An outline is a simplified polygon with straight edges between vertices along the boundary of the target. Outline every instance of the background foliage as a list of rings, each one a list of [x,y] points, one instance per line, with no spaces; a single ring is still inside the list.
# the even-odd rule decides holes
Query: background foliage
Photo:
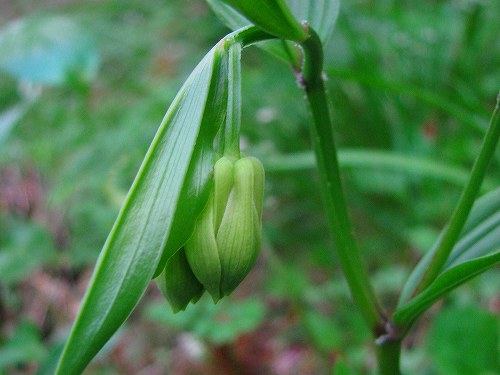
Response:
[[[25,1],[0,2],[0,317],[0,374],[50,374],[73,320],[94,263],[147,148],[165,112],[181,84],[200,59],[228,30],[213,16],[204,1],[55,1]],[[398,160],[412,170],[418,160],[430,161],[435,172],[403,173],[395,164],[343,169],[356,236],[385,304],[393,307],[410,268],[432,244],[458,199],[462,183],[475,157],[498,90],[500,49],[496,19],[500,6],[496,1],[343,1],[337,26],[325,53],[338,142],[342,150],[358,148],[388,151],[412,157]],[[86,371],[90,374],[160,374],[219,373],[326,374],[346,368],[355,373],[369,373],[375,367],[367,332],[349,297],[327,234],[326,221],[310,156],[309,121],[304,100],[288,67],[259,49],[248,49],[243,57],[243,146],[247,154],[259,156],[268,167],[264,219],[264,246],[259,264],[233,296],[214,307],[207,299],[174,317],[153,285],[127,324]],[[499,374],[499,271],[494,269],[458,290],[424,317],[404,344],[403,369],[408,374]],[[499,185],[499,157],[492,165],[483,192]]]

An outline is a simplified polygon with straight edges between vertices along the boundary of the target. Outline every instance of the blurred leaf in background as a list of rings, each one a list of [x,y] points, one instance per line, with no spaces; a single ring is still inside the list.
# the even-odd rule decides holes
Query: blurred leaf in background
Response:
[[[429,357],[433,359],[438,373],[463,375],[474,374],[492,374],[500,372],[500,355],[498,350],[500,343],[500,325],[497,317],[476,307],[471,306],[467,307],[449,307],[443,310],[433,323],[429,335],[429,340],[427,345]]]
[[[146,316],[153,321],[161,323],[180,331],[187,331],[192,333],[201,339],[213,345],[221,345],[234,342],[239,336],[245,333],[251,332],[256,329],[266,316],[265,306],[260,301],[253,299],[243,300],[236,303],[227,302],[223,300],[217,304],[213,304],[206,296],[196,305],[189,306],[185,313],[178,314],[174,314],[169,307],[164,303],[151,304],[146,311]]]
[[[34,272],[40,267],[46,265],[53,264],[56,259],[56,251],[50,234],[43,228],[29,222],[18,220],[13,220],[9,222],[2,220],[2,229],[5,230],[5,238],[2,238],[0,249],[0,282],[8,286],[20,282],[28,275]]]
[[[6,340],[0,348],[0,374],[11,366],[24,364],[28,362],[34,363],[43,361],[46,357],[48,353],[44,345],[38,328],[32,323],[25,321],[20,321],[16,327],[12,336]]]

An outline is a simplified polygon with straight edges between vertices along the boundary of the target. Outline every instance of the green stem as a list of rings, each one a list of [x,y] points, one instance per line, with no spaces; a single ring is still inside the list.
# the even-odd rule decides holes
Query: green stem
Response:
[[[237,43],[231,46],[229,53],[230,54],[228,72],[228,105],[225,124],[224,126],[223,149],[223,155],[236,159],[240,159],[240,136],[241,114],[241,68],[240,64],[241,56],[241,44]]]
[[[228,35],[224,39],[224,43],[229,46],[229,55],[228,78],[229,84],[228,91],[228,107],[225,124],[219,146],[219,152],[230,158],[240,159],[240,145],[241,105],[241,68],[240,64],[242,47],[244,48],[259,42],[271,39],[276,39],[275,37],[254,26],[250,26],[238,30]]]
[[[378,367],[378,373],[381,375],[399,375],[401,374],[399,366],[401,347],[401,340],[396,338],[394,339],[386,339],[376,343],[376,352]]]
[[[330,229],[338,254],[341,266],[354,299],[359,308],[364,319],[376,337],[382,332],[385,318],[377,300],[359,250],[354,239],[341,181],[338,161],[332,126],[332,121],[322,76],[323,54],[321,41],[314,31],[310,30],[310,37],[302,45],[304,52],[304,66],[298,82],[303,85],[310,107],[313,119],[312,134],[318,168],[320,173],[321,185],[326,207]]]
[[[430,285],[440,273],[460,235],[485,176],[490,162],[494,155],[500,134],[500,92],[497,100],[497,104],[492,117],[479,154],[473,166],[470,177],[460,197],[456,207],[445,230],[437,249],[427,269],[414,294],[415,295]]]

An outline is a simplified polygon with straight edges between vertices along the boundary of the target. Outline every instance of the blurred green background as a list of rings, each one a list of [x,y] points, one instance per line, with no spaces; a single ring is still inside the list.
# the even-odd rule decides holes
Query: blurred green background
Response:
[[[104,241],[158,125],[181,84],[204,54],[228,31],[201,0],[48,1],[0,0],[0,374],[51,374]],[[447,1],[343,0],[334,34],[326,48],[326,70],[347,195],[356,234],[378,292],[389,309],[395,305],[399,292],[412,267],[433,242],[450,215],[479,147],[500,86],[499,1],[462,0]],[[263,251],[256,267],[234,294],[215,306],[206,299],[174,317],[153,283],[131,318],[88,368],[85,374],[371,374],[375,363],[368,332],[349,297],[327,229],[312,157],[306,104],[289,67],[257,48],[247,49],[243,57],[243,146],[246,153],[260,157],[267,168]],[[406,374],[499,374],[500,273],[497,268],[461,288],[426,314],[405,342],[403,369]],[[499,184],[500,160],[497,154],[482,189],[484,193]]]

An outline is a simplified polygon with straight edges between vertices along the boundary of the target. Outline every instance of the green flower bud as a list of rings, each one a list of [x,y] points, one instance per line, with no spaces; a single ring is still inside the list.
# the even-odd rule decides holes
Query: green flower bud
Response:
[[[209,201],[196,225],[192,236],[185,245],[187,260],[195,276],[212,296],[215,302],[235,289],[247,275],[257,259],[260,250],[261,238],[261,223],[264,182],[264,170],[261,163],[253,157],[247,157],[234,161],[224,157],[217,161],[214,167],[214,186]]]
[[[187,261],[184,248],[181,248],[169,259],[163,272],[157,280],[159,286],[163,293],[167,298],[175,314],[178,311],[184,310],[189,303],[196,303],[202,295],[205,290],[203,286],[197,279],[193,273]]]

